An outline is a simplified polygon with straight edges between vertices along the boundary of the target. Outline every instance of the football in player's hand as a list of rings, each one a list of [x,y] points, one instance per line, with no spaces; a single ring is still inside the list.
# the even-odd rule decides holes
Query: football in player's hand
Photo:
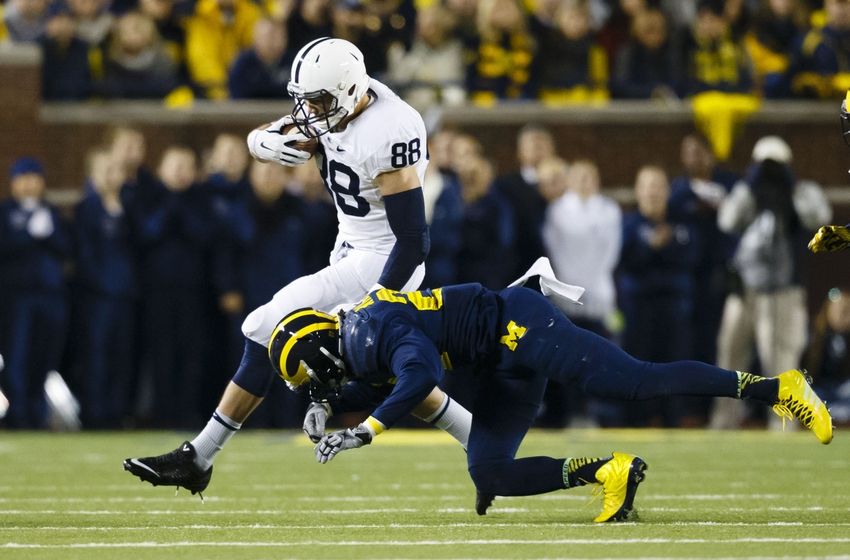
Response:
[[[310,138],[304,141],[296,141],[288,144],[295,148],[309,153],[313,155],[318,147],[318,142],[317,138]],[[298,131],[297,126],[293,124],[287,125],[282,128],[281,133],[285,135],[299,132]]]

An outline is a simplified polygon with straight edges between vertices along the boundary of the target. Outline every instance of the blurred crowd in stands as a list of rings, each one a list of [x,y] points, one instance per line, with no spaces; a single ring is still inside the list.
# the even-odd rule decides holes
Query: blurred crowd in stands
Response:
[[[46,419],[43,385],[47,372],[58,368],[81,401],[84,427],[109,428],[138,426],[196,428],[214,405],[220,390],[237,366],[242,346],[240,324],[245,315],[290,281],[325,266],[336,235],[336,214],[314,164],[291,168],[250,161],[243,138],[222,133],[204,155],[180,146],[167,147],[155,169],[147,168],[145,138],[137,129],[119,126],[90,155],[82,199],[72,211],[60,212],[44,200],[45,180],[40,162],[23,157],[10,168],[11,197],[0,204],[0,352],[6,360],[0,386],[11,404],[3,423],[10,428],[43,427]],[[430,137],[431,162],[424,186],[432,241],[424,287],[474,281],[498,289],[517,277],[542,254],[549,257],[559,278],[587,288],[583,303],[568,314],[575,323],[614,340],[638,358],[657,361],[698,359],[726,367],[773,374],[804,365],[840,421],[850,421],[850,285],[836,285],[809,329],[805,290],[805,250],[810,231],[831,220],[831,208],[818,184],[794,176],[792,150],[779,136],[759,139],[747,169],[725,169],[717,163],[705,137],[690,133],[681,141],[681,169],[642,166],[633,181],[637,208],[624,210],[601,189],[604,171],[592,159],[562,160],[547,129],[529,124],[516,137],[518,170],[499,176],[476,138],[457,131],[441,130]],[[727,428],[751,421],[746,407],[717,408],[708,402],[682,398],[630,404],[584,399],[575,388],[550,385],[540,425],[561,426],[576,420],[605,426],[704,425]],[[278,382],[249,425],[299,427],[304,401]]]
[[[365,52],[368,73],[397,89],[417,106],[468,101],[485,105],[498,100],[538,99],[551,104],[601,102],[610,98],[677,99],[712,92],[770,98],[819,98],[842,96],[850,84],[850,2],[844,0],[386,0],[6,0],[0,7],[0,42],[37,43],[43,50],[43,91],[45,99],[134,98],[164,99],[176,107],[195,99],[285,98],[290,64],[298,49],[314,38],[331,35],[351,40]],[[739,110],[747,112],[752,101],[738,101]]]

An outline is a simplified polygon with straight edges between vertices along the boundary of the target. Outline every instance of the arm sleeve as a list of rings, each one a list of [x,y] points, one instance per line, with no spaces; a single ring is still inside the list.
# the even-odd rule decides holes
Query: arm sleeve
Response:
[[[796,185],[793,195],[793,204],[801,222],[807,229],[814,230],[821,226],[830,222],[832,217],[832,209],[830,204],[823,191],[818,184],[811,181],[801,181]]]
[[[718,227],[723,233],[736,233],[742,231],[755,217],[755,200],[749,187],[745,182],[739,182],[734,187],[729,196],[727,196],[719,206],[717,219]]]
[[[439,382],[442,372],[442,367],[439,354],[433,344],[423,333],[412,329],[399,338],[393,337],[388,363],[389,367],[396,379],[393,390],[380,406],[370,415],[388,429],[395,424],[398,420],[411,412],[431,391]]]
[[[381,286],[400,291],[410,278],[417,266],[424,261],[430,248],[430,240],[429,229],[425,220],[424,199],[421,187],[387,196],[384,199],[388,222],[396,240],[379,279]]]

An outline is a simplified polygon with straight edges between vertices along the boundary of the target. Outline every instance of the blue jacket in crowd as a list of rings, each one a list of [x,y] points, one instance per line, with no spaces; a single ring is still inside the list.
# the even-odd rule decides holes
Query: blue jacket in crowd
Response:
[[[623,217],[623,240],[620,265],[621,274],[620,283],[620,294],[623,298],[660,295],[691,297],[693,290],[693,279],[692,270],[699,256],[699,240],[695,229],[689,224],[672,222],[673,233],[670,242],[665,246],[657,250],[648,245],[653,224],[638,212],[633,212]]]
[[[212,233],[212,221],[207,196],[202,186],[196,184],[184,192],[164,191],[160,205],[143,213],[143,217],[138,234],[143,251],[142,264],[142,276],[150,287],[198,288],[205,285],[205,252]]]
[[[35,238],[28,232],[27,225],[34,212],[23,208],[14,198],[0,202],[0,289],[5,290],[30,291],[60,291],[64,289],[64,261],[70,252],[70,237],[61,216],[55,208],[41,203],[50,213],[53,221],[53,230],[50,235],[42,239]]]
[[[99,294],[114,297],[134,297],[137,289],[135,259],[131,227],[126,212],[118,215],[113,215],[106,211],[100,197],[95,193],[88,193],[75,209],[74,230],[76,257],[76,280],[81,286]]]

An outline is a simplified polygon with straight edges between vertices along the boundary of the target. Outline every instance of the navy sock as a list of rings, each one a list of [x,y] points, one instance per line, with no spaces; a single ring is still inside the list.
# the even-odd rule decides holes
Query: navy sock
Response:
[[[258,397],[265,397],[270,387],[274,377],[274,371],[270,362],[266,348],[251,340],[246,338],[243,356],[236,374],[232,377],[232,381],[243,389]]]
[[[739,371],[738,373],[739,393],[739,398],[757,400],[769,405],[775,404],[778,400],[779,380],[775,378],[769,378]]]
[[[564,479],[568,487],[575,487],[597,482],[596,475],[597,470],[608,461],[612,457],[598,458],[583,457],[581,458],[574,458],[566,460],[564,464]]]

